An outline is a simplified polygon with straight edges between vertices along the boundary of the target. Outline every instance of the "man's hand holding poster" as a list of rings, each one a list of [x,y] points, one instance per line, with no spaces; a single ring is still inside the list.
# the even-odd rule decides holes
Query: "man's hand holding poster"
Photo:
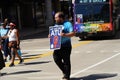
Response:
[[[51,26],[49,27],[50,41],[50,49],[60,49],[61,45],[61,35],[60,37],[62,30],[62,25],[54,25],[56,26]]]

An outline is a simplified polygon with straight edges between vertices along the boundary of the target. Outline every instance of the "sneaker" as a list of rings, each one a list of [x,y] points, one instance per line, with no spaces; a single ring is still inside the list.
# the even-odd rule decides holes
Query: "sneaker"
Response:
[[[14,63],[12,63],[8,66],[11,67],[15,66]]]
[[[22,58],[19,63],[20,64],[22,64],[24,61]]]

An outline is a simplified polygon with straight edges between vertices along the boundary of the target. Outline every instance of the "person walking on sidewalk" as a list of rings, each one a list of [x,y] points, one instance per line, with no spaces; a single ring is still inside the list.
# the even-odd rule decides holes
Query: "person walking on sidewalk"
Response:
[[[12,57],[11,62],[12,63],[8,66],[10,67],[14,66],[15,55],[16,56],[18,57],[20,61],[19,63],[20,65],[23,61],[23,58],[22,60],[21,55],[20,57],[17,51],[18,48],[19,50],[19,45],[20,43],[18,30],[14,27],[17,26],[15,24],[11,22],[9,25],[10,27],[10,29],[7,35],[9,38],[9,47],[11,50]]]
[[[0,29],[0,33],[2,40],[2,49],[4,53],[4,60],[6,63],[7,59],[7,58],[9,54],[9,59],[10,61],[11,57],[10,51],[8,47],[8,44],[9,42],[7,37],[5,37],[7,34],[9,30],[9,28],[7,26],[7,22],[8,22],[6,18],[4,21],[4,23],[2,23],[2,28]]]
[[[0,35],[0,77],[1,75],[1,70],[5,67],[5,63],[3,57],[2,50],[1,52],[1,48],[2,42],[1,44],[2,39]]]
[[[59,67],[63,74],[64,75],[62,79],[65,80],[70,80],[71,68],[70,56],[72,48],[71,43],[71,38],[69,38],[75,35],[75,33],[73,31],[73,27],[71,23],[70,22],[65,20],[65,16],[63,12],[58,12],[55,14],[55,18],[56,24],[54,25],[63,25],[63,29],[61,35],[62,36],[61,43],[61,48],[56,50],[54,50],[53,55],[54,60],[58,67]]]

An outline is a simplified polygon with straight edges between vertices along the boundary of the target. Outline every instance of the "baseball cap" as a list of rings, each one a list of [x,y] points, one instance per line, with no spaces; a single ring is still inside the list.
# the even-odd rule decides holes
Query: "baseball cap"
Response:
[[[17,26],[15,24],[11,22],[9,25],[12,26]]]

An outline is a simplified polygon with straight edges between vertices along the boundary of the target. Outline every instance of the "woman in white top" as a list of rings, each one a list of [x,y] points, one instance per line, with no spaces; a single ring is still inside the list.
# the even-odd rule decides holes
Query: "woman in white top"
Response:
[[[13,23],[11,23],[10,24],[9,23],[10,29],[7,35],[9,38],[9,47],[11,51],[12,59],[10,60],[12,60],[10,65],[8,66],[10,67],[14,66],[15,55],[16,56],[18,57],[20,61],[19,63],[20,65],[23,61],[23,60],[18,54],[17,49],[19,49],[19,43],[20,45],[19,36],[18,30],[14,27],[17,26]]]

